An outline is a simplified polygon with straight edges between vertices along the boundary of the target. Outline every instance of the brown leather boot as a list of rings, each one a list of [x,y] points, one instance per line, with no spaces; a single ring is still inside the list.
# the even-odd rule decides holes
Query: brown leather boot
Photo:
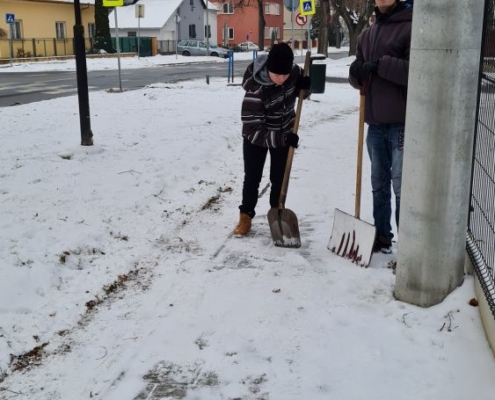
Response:
[[[243,213],[240,213],[239,221],[237,226],[236,227],[233,232],[234,236],[238,237],[242,237],[246,235],[250,231],[251,227],[251,222],[252,218],[247,214]]]

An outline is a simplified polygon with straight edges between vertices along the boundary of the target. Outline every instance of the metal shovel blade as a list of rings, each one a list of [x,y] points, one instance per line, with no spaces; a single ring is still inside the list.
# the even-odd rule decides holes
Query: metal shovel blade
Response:
[[[297,217],[292,210],[288,209],[271,208],[268,212],[267,216],[271,232],[271,235],[275,246],[279,247],[298,248],[301,246],[301,241]]]
[[[376,231],[375,226],[346,213],[338,209],[335,209],[333,227],[329,243],[327,248],[339,256],[350,260],[356,264],[367,268],[371,259]]]

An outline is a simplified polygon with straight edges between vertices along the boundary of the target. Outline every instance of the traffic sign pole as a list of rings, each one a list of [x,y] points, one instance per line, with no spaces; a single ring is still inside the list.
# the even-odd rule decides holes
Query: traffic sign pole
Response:
[[[291,46],[293,51],[295,50],[294,41],[294,0],[291,0]]]
[[[9,25],[10,30],[9,28],[10,33],[9,44],[10,62],[10,63],[12,67],[13,49],[13,25],[11,22]]]
[[[89,102],[88,87],[87,70],[84,37],[84,28],[81,21],[80,2],[79,0],[74,0],[75,20],[75,24],[73,29],[74,33],[75,52],[76,62],[76,70],[78,93],[79,112],[80,118],[81,140],[81,145],[85,146],[89,146],[93,145],[93,135],[91,130]]]
[[[120,92],[122,92],[122,87],[121,70],[120,51],[119,35],[118,30],[117,11],[117,7],[115,7],[114,10],[115,19],[116,39],[117,54],[118,62],[118,66],[119,86]]]

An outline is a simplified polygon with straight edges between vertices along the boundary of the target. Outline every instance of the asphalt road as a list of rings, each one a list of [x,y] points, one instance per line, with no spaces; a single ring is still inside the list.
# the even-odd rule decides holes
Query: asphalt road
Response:
[[[72,71],[62,71],[50,72],[39,72],[0,73],[0,107],[5,107],[29,103],[77,94],[77,86],[76,73]],[[138,89],[150,84],[159,82],[168,83],[192,79],[206,79],[207,74],[211,77],[225,77],[227,82],[228,70],[228,63],[206,63],[176,64],[171,64],[149,68],[121,70],[122,90],[131,90]],[[88,84],[89,92],[119,88],[119,77],[117,69],[88,72]],[[244,60],[234,62],[234,81],[240,82],[243,73],[250,61]],[[347,56],[347,52],[329,54],[331,58],[337,59]],[[327,81],[340,82],[348,81],[340,78],[327,78]],[[300,63],[304,61],[302,56],[296,56],[296,62]]]

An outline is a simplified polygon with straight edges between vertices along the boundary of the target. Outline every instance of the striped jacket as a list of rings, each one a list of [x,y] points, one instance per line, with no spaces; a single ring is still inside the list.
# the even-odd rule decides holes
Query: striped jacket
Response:
[[[301,68],[295,63],[288,79],[283,85],[275,85],[269,78],[268,71],[265,66],[267,59],[267,55],[262,55],[249,65],[244,74],[242,86],[246,92],[242,104],[241,117],[243,125],[242,136],[254,145],[267,148],[286,147],[286,135],[291,132],[295,118],[296,85],[298,78],[301,74]]]

